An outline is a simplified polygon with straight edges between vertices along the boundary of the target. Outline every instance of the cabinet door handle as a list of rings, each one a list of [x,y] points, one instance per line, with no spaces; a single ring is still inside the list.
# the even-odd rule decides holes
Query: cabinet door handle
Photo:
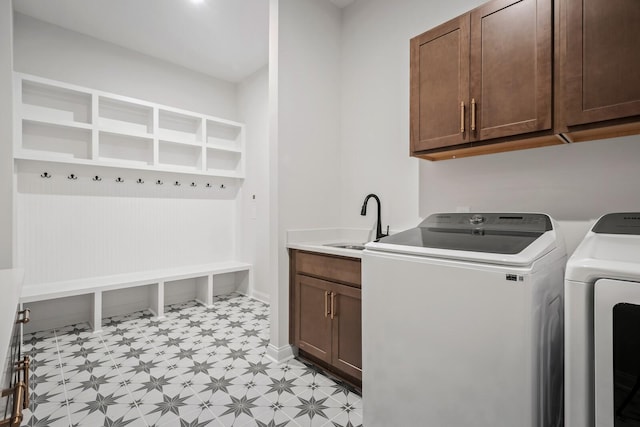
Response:
[[[27,308],[23,310],[18,312],[18,316],[22,316],[22,318],[17,320],[16,323],[22,323],[24,324],[29,322],[30,320],[30,310],[31,309]]]
[[[335,292],[331,292],[331,318],[333,321],[335,314],[335,300],[336,294]]]
[[[476,102],[474,98],[471,101],[471,131],[475,131],[476,129]]]
[[[465,108],[464,101],[462,101],[460,107],[460,132],[463,133],[465,132],[464,118],[465,114]]]
[[[330,313],[329,310],[329,292],[327,291],[324,292],[325,296],[324,300],[325,304],[325,308],[324,313],[326,319]]]

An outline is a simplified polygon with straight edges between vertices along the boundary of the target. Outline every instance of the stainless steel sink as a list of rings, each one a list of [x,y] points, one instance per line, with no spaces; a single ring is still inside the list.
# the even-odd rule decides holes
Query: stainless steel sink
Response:
[[[365,248],[364,243],[334,243],[330,244],[325,244],[324,246],[347,249],[356,250],[364,250]]]

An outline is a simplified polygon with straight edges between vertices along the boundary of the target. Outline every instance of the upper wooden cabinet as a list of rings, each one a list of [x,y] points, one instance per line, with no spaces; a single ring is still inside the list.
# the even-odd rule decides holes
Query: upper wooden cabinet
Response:
[[[468,116],[465,111],[469,104],[469,54],[470,24],[469,15],[464,15],[439,26],[411,40],[411,78],[410,101],[411,131],[411,152],[415,152],[456,145],[469,141],[468,124]]]
[[[565,71],[565,90],[566,124],[572,126],[617,119],[640,115],[640,0],[565,0],[566,10],[564,23],[566,40]]]
[[[411,39],[411,75],[410,104],[411,126],[411,153],[417,155],[424,151],[444,149],[465,144],[472,147],[473,143],[552,129],[552,21],[551,0],[494,0],[464,15]]]
[[[471,86],[471,130],[473,139],[481,141],[551,129],[552,125],[552,23],[551,0],[495,0],[481,6],[471,12],[470,82]]]
[[[606,138],[640,133],[640,17],[640,0],[493,0],[463,15],[411,39],[411,84],[410,89],[411,155],[431,160],[436,160]]]

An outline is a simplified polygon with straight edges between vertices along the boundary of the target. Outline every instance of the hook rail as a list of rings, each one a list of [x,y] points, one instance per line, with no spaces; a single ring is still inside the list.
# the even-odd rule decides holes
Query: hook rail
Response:
[[[208,189],[217,188],[221,190],[227,189],[227,185],[223,183],[217,187],[210,182],[207,182],[202,186]],[[74,173],[70,173],[67,177],[68,180],[75,181],[79,180],[79,176]],[[104,179],[99,175],[95,175],[88,178],[95,182],[100,182]],[[53,177],[50,173],[45,171],[39,176],[44,179],[49,179]],[[125,179],[119,176],[113,180],[117,183],[124,183]],[[154,181],[156,185],[165,185],[162,179],[157,179]],[[189,187],[194,188],[198,187],[198,183],[195,181],[190,182]],[[182,186],[181,182],[177,180],[173,182],[173,186],[178,187]],[[144,184],[145,182],[142,178],[138,178],[134,183],[140,184]]]

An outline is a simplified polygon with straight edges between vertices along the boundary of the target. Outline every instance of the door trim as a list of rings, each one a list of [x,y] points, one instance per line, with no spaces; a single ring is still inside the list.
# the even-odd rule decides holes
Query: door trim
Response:
[[[594,286],[594,327],[595,391],[595,418],[597,427],[614,427],[614,414],[613,395],[614,391],[613,376],[613,307],[619,303],[628,303],[640,305],[640,283],[608,279],[599,279]]]

